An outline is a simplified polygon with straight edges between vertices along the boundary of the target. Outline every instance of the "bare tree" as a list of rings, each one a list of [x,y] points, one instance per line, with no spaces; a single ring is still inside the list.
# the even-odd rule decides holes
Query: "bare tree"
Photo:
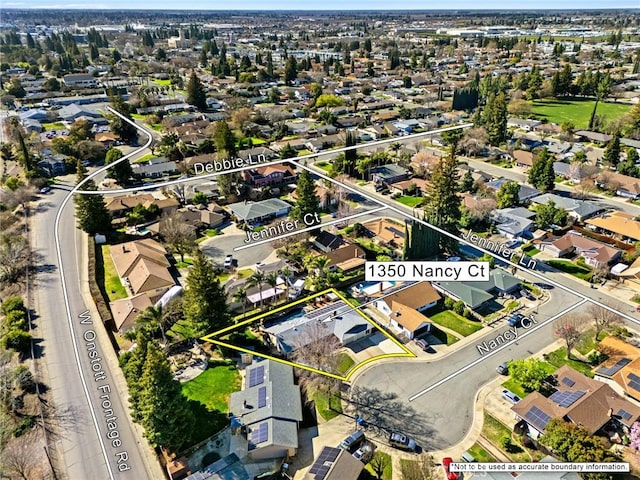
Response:
[[[380,454],[383,452],[377,452],[372,459],[369,464],[377,478],[382,480],[384,471],[390,463],[390,458],[388,455]]]
[[[575,314],[568,315],[565,315],[561,317],[554,322],[554,334],[559,338],[565,341],[567,349],[567,359],[571,357],[571,352],[581,338],[584,331],[584,323],[580,317]]]
[[[601,331],[605,331],[615,326],[623,324],[622,317],[614,311],[595,304],[590,304],[587,310],[588,315],[592,318],[595,329],[595,333],[594,337],[596,342]]]
[[[464,133],[463,137],[459,143],[458,148],[467,155],[475,157],[485,149],[488,143],[488,135],[483,126],[469,129]]]
[[[4,285],[7,284],[16,283],[22,276],[26,267],[32,261],[32,254],[27,240],[24,236],[4,234],[0,236],[0,284]]]
[[[168,215],[161,218],[159,228],[159,232],[164,241],[172,252],[179,254],[182,262],[184,262],[184,255],[191,252],[197,247],[195,231],[192,226],[188,225],[176,211]]]
[[[35,433],[28,433],[16,438],[12,439],[2,452],[0,459],[0,469],[11,477],[24,480],[37,480],[45,478],[45,469],[46,461],[43,457],[43,450],[40,448],[41,442],[37,437]]]

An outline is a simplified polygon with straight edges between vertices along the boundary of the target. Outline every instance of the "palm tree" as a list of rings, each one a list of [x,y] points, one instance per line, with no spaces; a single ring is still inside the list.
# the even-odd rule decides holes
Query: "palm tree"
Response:
[[[246,308],[248,297],[246,289],[245,289],[241,287],[233,295],[233,300],[238,303],[241,303],[243,308],[243,319],[246,314]]]
[[[401,149],[401,144],[398,142],[392,142],[389,148],[394,152],[394,156],[397,156],[397,152]]]
[[[260,306],[264,305],[263,304],[262,291],[262,286],[265,281],[265,275],[261,270],[257,270],[248,278],[247,283],[250,286],[258,286],[260,295]]]
[[[277,285],[278,281],[278,276],[277,272],[272,272],[267,275],[265,280],[268,285],[273,289],[274,289],[274,295],[275,293],[275,289]],[[277,299],[275,295],[273,296]]]
[[[286,266],[281,269],[278,272],[280,276],[282,276],[285,281],[285,286],[287,298],[288,298],[290,286],[290,280],[292,276],[292,272],[290,268]]]
[[[146,329],[151,333],[155,333],[159,328],[163,339],[163,343],[166,344],[166,338],[164,328],[164,319],[162,305],[157,307],[148,307],[138,315],[135,321],[137,326],[140,328]]]

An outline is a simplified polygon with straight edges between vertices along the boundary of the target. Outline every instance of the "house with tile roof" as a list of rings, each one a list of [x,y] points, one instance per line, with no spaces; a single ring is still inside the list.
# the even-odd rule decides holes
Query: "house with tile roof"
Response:
[[[618,211],[613,211],[588,220],[585,223],[591,228],[597,231],[611,236],[619,240],[632,243],[640,240],[640,222],[636,220],[634,216],[624,212]]]
[[[410,339],[429,332],[431,327],[429,320],[423,313],[437,304],[442,297],[438,291],[428,282],[417,282],[417,283],[393,293],[388,294],[374,303],[375,308],[388,318],[393,328]]]
[[[467,282],[435,282],[434,287],[456,301],[461,300],[468,307],[473,310],[479,308],[484,304],[494,300],[497,294],[509,294],[520,288],[520,279],[499,268],[494,268],[490,273],[489,280],[485,281]]]
[[[573,231],[571,231],[561,237],[554,237],[542,240],[539,245],[539,249],[558,258],[567,256],[572,254],[576,254],[583,258],[586,264],[596,268],[603,268],[608,266],[620,258],[622,250],[582,235]]]
[[[608,358],[594,369],[594,378],[608,384],[620,393],[640,401],[640,348],[630,344],[619,338],[614,336],[607,336],[598,344],[598,351],[608,356]]]
[[[538,392],[532,392],[511,408],[518,419],[522,422],[519,426],[523,427],[531,437],[536,438],[543,434],[548,423],[551,419],[556,418],[579,425],[586,429],[591,435],[601,431],[610,424],[628,433],[632,424],[640,418],[640,408],[614,391],[611,386],[583,375],[570,367],[565,365],[559,368],[554,375],[557,380],[556,391],[547,398]]]
[[[596,177],[595,182],[596,186],[616,193],[616,195],[626,198],[636,199],[640,198],[640,179],[608,170],[604,170]]]
[[[401,250],[404,246],[405,240],[405,229],[404,225],[390,219],[382,217],[365,223],[363,225],[372,236],[374,241],[381,244],[386,245],[392,248]]]
[[[109,304],[110,308],[116,328],[121,333],[125,332],[134,326],[135,321],[139,314],[147,308],[153,306],[148,294],[146,293],[142,293],[130,297],[117,300]]]
[[[243,171],[242,176],[246,183],[251,186],[258,187],[279,185],[283,185],[296,182],[297,176],[292,168],[283,164],[271,165]]]

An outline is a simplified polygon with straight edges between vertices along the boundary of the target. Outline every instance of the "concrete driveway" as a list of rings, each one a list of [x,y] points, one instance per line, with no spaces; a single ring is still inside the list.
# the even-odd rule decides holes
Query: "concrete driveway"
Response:
[[[244,240],[247,238],[245,232],[239,229],[233,224],[223,228],[221,235],[209,238],[203,241],[200,245],[201,250],[216,264],[222,267],[225,259],[226,255],[232,254],[236,262],[235,266],[239,268],[253,267],[256,263],[262,262],[275,252],[274,248],[268,243],[255,246],[235,252],[232,250],[236,247],[245,245]]]

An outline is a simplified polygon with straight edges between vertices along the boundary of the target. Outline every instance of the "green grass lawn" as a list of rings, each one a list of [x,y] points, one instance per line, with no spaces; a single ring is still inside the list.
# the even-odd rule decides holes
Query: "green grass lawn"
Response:
[[[404,196],[400,196],[395,200],[402,204],[411,208],[414,208],[419,206],[423,203],[424,199],[422,197]]]
[[[516,382],[513,378],[510,378],[502,384],[503,387],[509,390],[517,395],[521,398],[525,398],[530,392],[525,391],[524,387],[520,383]],[[542,365],[544,366],[545,370],[548,375],[554,372],[557,368],[557,367],[548,362],[543,362]]]
[[[576,350],[583,355],[587,355],[593,350],[597,347],[597,343],[594,338],[595,334],[595,329],[590,329],[585,332],[580,340],[576,346]]]
[[[319,161],[314,165],[328,172],[331,171],[332,167],[333,166],[329,163],[325,161]]]
[[[154,83],[158,85],[163,86],[169,87],[171,84],[171,80],[169,79],[154,79],[153,82]]]
[[[498,420],[496,418],[485,412],[482,433],[497,447],[504,451],[502,444],[502,439],[505,437],[512,437],[512,431]],[[529,462],[530,458],[524,449],[514,440],[514,449],[510,452],[505,452],[513,461],[520,462]]]
[[[205,371],[197,377],[187,382],[182,385],[182,392],[187,398],[198,401],[206,406],[208,410],[215,410],[225,413],[228,411],[228,405],[229,397],[232,392],[239,391],[241,387],[241,378],[237,369],[234,364],[222,364],[218,363],[211,366]]]
[[[338,360],[337,369],[339,374],[343,375],[351,369],[355,362],[348,354],[344,353],[340,353],[338,356]]]
[[[455,336],[450,333],[442,331],[436,327],[433,327],[430,334],[437,338],[439,341],[448,346],[452,345],[458,341],[459,339]]]
[[[387,453],[386,453],[379,450],[375,453],[374,457],[383,457],[385,460],[385,467],[382,476],[382,480],[392,480],[393,474],[392,461],[391,456]],[[373,469],[370,464],[366,464],[365,468],[368,472],[375,476],[375,473]]]
[[[564,365],[567,365],[582,373],[587,376],[592,378],[593,374],[591,369],[591,365],[583,362],[572,359],[568,360],[566,354],[566,347],[563,347],[546,355],[545,358],[548,362],[558,368]]]
[[[42,125],[45,131],[56,130],[64,130],[67,128],[64,123],[60,122],[44,122],[46,123],[42,123]]]
[[[527,244],[522,247],[523,254],[524,252],[527,256],[532,257],[541,252],[539,250],[531,244]]]
[[[151,153],[149,153],[135,160],[135,163],[140,163],[145,162],[154,158],[157,158],[157,156]]]
[[[447,310],[443,310],[439,312],[428,316],[435,323],[450,329],[465,337],[482,329],[482,325],[477,322],[471,321],[459,315],[452,311]]]
[[[110,245],[102,245],[102,252],[105,276],[104,281],[105,290],[108,296],[110,301],[126,298],[128,296],[127,292],[120,279],[113,263],[110,253]]]
[[[263,144],[267,142],[264,139],[256,137],[250,137],[252,142],[253,147],[254,146],[258,146]]]
[[[568,273],[580,279],[588,281],[592,274],[591,269],[574,263],[570,261],[566,260],[548,260],[546,263],[551,266],[566,273]]]
[[[492,456],[481,446],[477,443],[474,443],[473,446],[468,449],[468,451],[478,462],[485,463],[494,462],[497,460]]]
[[[341,398],[339,394],[329,397],[327,393],[320,391],[316,391],[312,397],[315,403],[316,409],[322,418],[327,421],[336,417],[342,413]]]
[[[533,102],[533,113],[541,119],[545,119],[550,123],[562,124],[563,122],[572,121],[577,129],[584,129],[588,128],[589,121],[595,102],[594,100],[545,100]],[[600,102],[598,105],[597,114],[605,117],[609,121],[622,117],[630,110],[631,106],[626,104]]]

